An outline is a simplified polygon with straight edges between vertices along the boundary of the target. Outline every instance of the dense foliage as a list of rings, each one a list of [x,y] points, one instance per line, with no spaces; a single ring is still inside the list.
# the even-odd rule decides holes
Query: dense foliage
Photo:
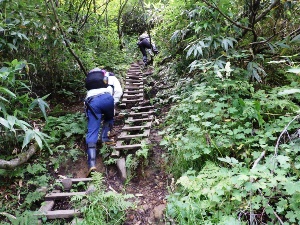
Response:
[[[1,183],[0,192],[6,197],[0,199],[0,218],[7,223],[19,224],[23,221],[37,222],[32,213],[43,196],[39,188],[48,186],[52,181],[49,172],[57,170],[68,157],[75,162],[82,153],[81,147],[85,132],[85,116],[81,113],[69,113],[65,106],[72,104],[82,104],[81,100],[84,96],[83,80],[87,71],[96,66],[105,67],[119,75],[121,83],[130,62],[140,57],[136,44],[137,36],[147,29],[160,49],[160,54],[155,59],[156,73],[148,79],[154,79],[154,89],[160,89],[155,97],[151,96],[151,86],[146,91],[158,107],[172,106],[165,123],[161,125],[163,138],[162,144],[167,152],[165,156],[170,166],[168,171],[175,175],[177,185],[168,198],[166,217],[181,224],[298,224],[300,220],[299,208],[300,190],[299,185],[300,163],[299,152],[300,140],[299,115],[300,91],[299,87],[300,13],[298,1],[280,0],[209,0],[197,1],[191,0],[147,1],[131,0],[117,1],[87,0],[46,1],[38,0],[22,1],[0,0],[0,169]],[[128,207],[124,196],[103,192],[102,177],[94,176],[99,185],[95,194],[87,198],[91,207],[81,206],[86,217],[98,219],[108,224],[120,224],[124,219],[124,212]],[[139,152],[138,158],[148,158],[149,147],[145,145]],[[130,174],[137,166],[136,159],[127,157]],[[104,202],[109,202],[110,209],[106,209]],[[93,224],[89,219],[84,224]],[[81,200],[74,198],[74,204]]]
[[[172,54],[172,58],[178,62],[174,68],[180,80],[171,91],[164,91],[161,95],[165,102],[171,102],[176,105],[170,109],[163,133],[164,139],[161,144],[165,145],[168,150],[168,158],[171,165],[171,170],[177,178],[178,189],[169,198],[167,215],[174,218],[180,224],[282,224],[299,223],[300,217],[298,213],[299,201],[299,99],[299,72],[299,20],[294,20],[294,14],[299,15],[299,5],[292,1],[219,1],[185,2],[173,1],[164,12],[164,23],[159,28],[164,35],[168,35],[168,30],[172,30],[170,37],[172,45],[166,46]]]

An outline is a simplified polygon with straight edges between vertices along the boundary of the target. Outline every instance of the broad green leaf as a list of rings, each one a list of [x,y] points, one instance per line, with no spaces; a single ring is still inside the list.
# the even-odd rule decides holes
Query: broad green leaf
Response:
[[[24,147],[28,145],[28,144],[32,139],[35,134],[33,130],[29,129],[25,132],[25,135],[22,146],[22,149],[24,149]]]
[[[300,72],[300,68],[294,68],[287,70],[287,72],[299,74]]]
[[[43,146],[43,144],[41,138],[37,133],[34,133],[34,138],[38,144],[38,145],[40,148],[41,150]]]
[[[15,94],[6,88],[2,87],[0,87],[0,92],[7,94],[10,96],[15,98],[17,96]]]
[[[10,129],[10,125],[9,125],[8,121],[1,117],[0,118],[0,124],[1,124],[5,127],[9,129]]]

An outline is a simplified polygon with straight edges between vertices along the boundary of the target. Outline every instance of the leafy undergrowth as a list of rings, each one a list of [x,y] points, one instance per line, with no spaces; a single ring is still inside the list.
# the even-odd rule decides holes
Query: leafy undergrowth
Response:
[[[256,90],[249,82],[228,79],[212,82],[202,82],[188,81],[181,95],[174,94],[168,99],[175,102],[168,115],[165,128],[160,134],[164,136],[162,143],[168,150],[168,159],[175,177],[178,178],[176,191],[168,197],[167,215],[177,220],[179,224],[239,224],[258,223],[274,224],[278,222],[282,224],[298,223],[300,219],[299,209],[299,179],[300,159],[298,155],[300,150],[299,133],[299,104],[299,94],[289,95],[283,90],[294,89],[298,85],[294,82],[289,86],[274,88],[270,91]]]

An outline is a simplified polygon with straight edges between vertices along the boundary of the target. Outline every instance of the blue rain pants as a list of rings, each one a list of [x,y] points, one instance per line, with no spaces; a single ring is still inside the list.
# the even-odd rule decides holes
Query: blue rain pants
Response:
[[[97,143],[98,137],[98,136],[100,129],[102,117],[102,115],[104,116],[103,121],[105,124],[109,124],[111,126],[113,125],[114,111],[114,100],[110,93],[106,93],[104,94],[93,97],[91,101],[89,101],[89,104],[98,118],[98,120],[93,114],[89,108],[87,108],[87,112],[88,122],[87,127],[86,142],[87,146],[90,146]]]

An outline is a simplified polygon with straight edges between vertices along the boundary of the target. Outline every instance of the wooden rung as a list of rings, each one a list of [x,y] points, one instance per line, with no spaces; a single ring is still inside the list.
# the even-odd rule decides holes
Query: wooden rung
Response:
[[[139,89],[143,90],[143,85],[135,86],[133,86],[129,85],[124,88],[129,89],[136,89],[134,90]]]
[[[72,182],[72,183],[87,182],[92,181],[92,178],[70,178]],[[59,179],[56,181],[61,182],[62,182],[63,179]]]
[[[83,192],[69,192],[67,193],[50,193],[45,196],[45,200],[49,200],[62,199],[75,196],[78,195],[84,195],[87,193]]]
[[[118,137],[119,140],[124,140],[138,138],[144,138],[149,136],[150,131],[150,129],[148,133],[143,132],[145,133],[141,134],[129,135],[126,135]]]
[[[152,111],[146,112],[131,112],[127,115],[132,116],[149,116],[147,115],[152,114],[155,112],[151,110]]]
[[[133,145],[125,145],[121,146],[123,145],[117,146],[115,146],[114,149],[119,150],[125,150],[136,149],[141,148],[142,145],[140,144],[135,144]]]
[[[152,118],[144,118],[142,119],[136,119],[126,120],[125,123],[130,123],[139,122],[148,121],[152,121]]]
[[[46,215],[47,219],[57,219],[68,218],[72,218],[76,216],[80,216],[81,215],[80,210],[72,209],[74,210],[61,210],[49,211],[44,214]]]
[[[143,82],[136,81],[134,82],[128,82],[126,81],[125,85],[143,85]]]
[[[154,106],[140,106],[136,107],[132,107],[131,109],[133,110],[137,110],[150,109],[154,108]]]
[[[143,76],[141,75],[128,75],[127,74],[126,79],[143,79]]]
[[[122,129],[122,131],[129,131],[138,130],[142,130],[142,129],[151,127],[151,122],[149,122],[145,125],[143,126],[127,126],[125,125]]]
[[[142,79],[127,79],[126,77],[126,82],[137,82],[141,83],[142,81]]]
[[[141,90],[133,90],[135,91],[124,90],[124,95],[126,93],[131,94],[138,93],[142,93],[145,91]]]
[[[123,98],[126,97],[124,98],[129,97],[139,97],[143,96],[143,93],[140,93],[138,94],[131,95],[127,94],[123,94]]]
[[[133,102],[143,101],[143,98],[139,98],[141,99],[122,99],[122,103],[126,103]]]

